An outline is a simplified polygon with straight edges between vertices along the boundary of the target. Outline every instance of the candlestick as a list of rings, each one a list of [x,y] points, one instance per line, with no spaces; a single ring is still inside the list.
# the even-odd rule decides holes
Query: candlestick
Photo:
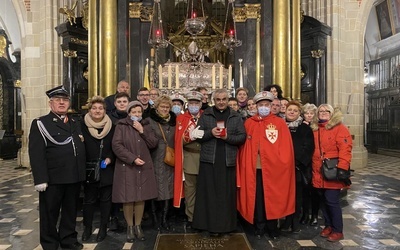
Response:
[[[162,71],[163,69],[161,63],[158,68],[159,72],[159,88],[162,89],[163,88],[162,77]]]
[[[215,69],[216,71],[215,66],[214,64],[212,67],[212,89],[214,90],[216,87],[215,82],[216,73]]]
[[[223,89],[223,66],[221,65],[220,67],[219,78],[220,76],[219,81],[220,85],[220,89]]]
[[[227,85],[227,89],[230,89],[231,88],[232,74],[232,67],[233,66],[229,65],[228,70],[228,78]]]
[[[239,66],[240,71],[239,82],[240,83],[239,86],[242,87],[243,87],[243,76],[242,63],[243,59],[240,59],[238,60],[240,65]]]
[[[172,87],[172,69],[171,65],[168,65],[168,89],[171,89]]]
[[[179,89],[179,71],[180,73],[179,69],[179,65],[176,65],[176,87],[175,85],[176,89]]]

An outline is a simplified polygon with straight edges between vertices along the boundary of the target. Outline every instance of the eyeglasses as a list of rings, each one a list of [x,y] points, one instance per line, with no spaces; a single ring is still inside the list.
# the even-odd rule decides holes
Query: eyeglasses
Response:
[[[330,113],[330,111],[328,110],[319,110],[319,113]]]
[[[147,94],[140,94],[137,96],[144,97],[149,97],[151,95]]]
[[[150,94],[150,96],[160,96],[157,94]]]
[[[215,98],[215,102],[227,102],[228,100],[228,98]]]

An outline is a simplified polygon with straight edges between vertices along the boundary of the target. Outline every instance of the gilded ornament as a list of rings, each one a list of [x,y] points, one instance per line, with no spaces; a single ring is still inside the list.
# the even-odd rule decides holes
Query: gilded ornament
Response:
[[[313,58],[319,58],[323,55],[324,51],[325,50],[312,50],[311,53]]]
[[[87,2],[85,3],[84,3],[82,11],[81,9],[82,22],[82,26],[87,30],[88,30],[89,24],[89,6]]]
[[[64,57],[68,57],[73,58],[77,57],[77,51],[66,49],[68,50],[65,50],[63,51]]]
[[[246,22],[247,18],[246,13],[246,7],[235,7],[234,10],[235,22]]]
[[[21,86],[21,80],[15,80],[14,85],[15,88],[20,88]]]
[[[7,41],[5,37],[6,36],[1,35],[0,38],[0,57],[2,57],[5,53],[5,49],[7,46]]]
[[[59,9],[59,13],[63,14],[67,16],[67,21],[72,25],[76,24],[76,18],[75,13],[74,11],[77,6],[78,0],[76,0],[71,9],[68,8],[68,6],[65,6]]]
[[[85,45],[87,46],[88,45],[88,41],[84,40],[82,40],[78,38],[73,37],[72,39],[71,37],[71,42],[76,44]]]
[[[246,12],[246,17],[249,19],[258,19],[260,18],[261,4],[245,4]]]

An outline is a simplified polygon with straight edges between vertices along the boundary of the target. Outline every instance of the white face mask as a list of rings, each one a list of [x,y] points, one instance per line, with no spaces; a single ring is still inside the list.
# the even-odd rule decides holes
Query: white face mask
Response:
[[[178,105],[173,105],[171,109],[171,111],[175,113],[176,114],[180,114],[181,110],[181,107]]]
[[[132,116],[129,118],[133,121],[138,121],[139,123],[142,119],[142,117]]]
[[[257,107],[258,111],[258,113],[261,117],[265,117],[269,115],[270,113],[270,107],[260,106],[262,107]]]

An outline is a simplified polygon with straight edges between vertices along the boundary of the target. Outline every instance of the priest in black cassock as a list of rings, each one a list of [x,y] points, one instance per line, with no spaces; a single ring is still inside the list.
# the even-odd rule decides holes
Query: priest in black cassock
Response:
[[[228,107],[229,93],[224,89],[219,89],[214,92],[214,99],[215,106],[208,107],[200,118],[198,122],[199,129],[204,131],[204,136],[197,140],[201,143],[200,162],[200,167],[197,182],[197,188],[193,222],[193,228],[208,231],[211,236],[216,236],[236,230],[237,224],[236,189],[236,156],[240,145],[244,143],[246,134],[242,119],[240,114]]]

